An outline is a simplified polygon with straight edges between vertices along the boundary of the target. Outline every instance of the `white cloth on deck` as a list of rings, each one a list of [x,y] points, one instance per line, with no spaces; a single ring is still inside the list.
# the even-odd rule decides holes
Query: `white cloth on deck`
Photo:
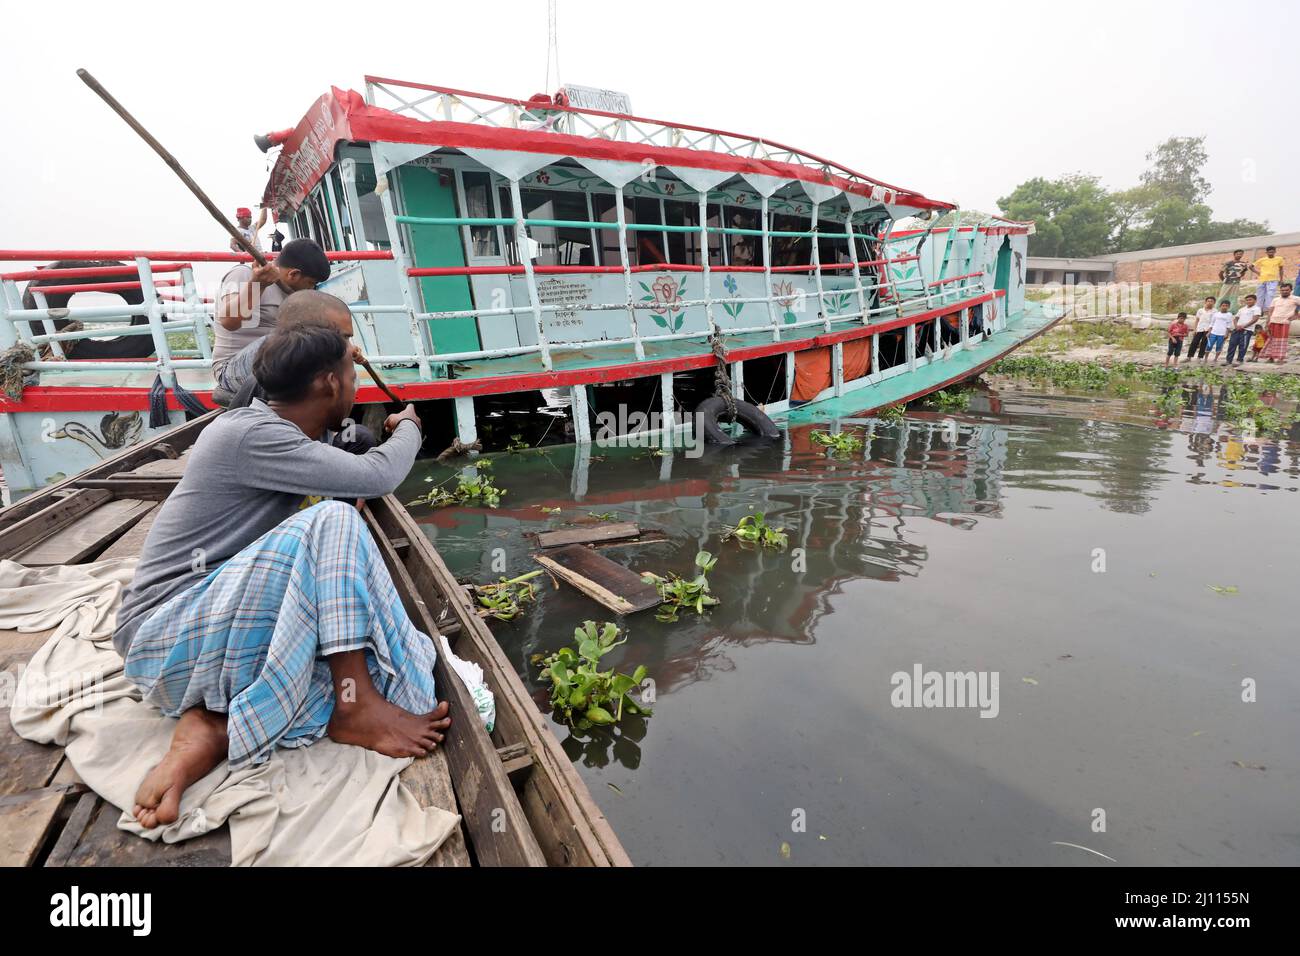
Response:
[[[276,750],[265,763],[232,773],[224,762],[185,792],[178,821],[147,832],[125,811],[117,826],[146,838],[174,843],[229,825],[233,865],[391,866],[424,864],[459,823],[460,816],[437,807],[423,808],[397,777],[412,760],[386,757],[369,750],[324,739],[304,748]],[[118,601],[135,568],[135,558],[81,565],[28,568],[11,561],[0,561],[0,628],[29,632],[56,630],[30,661],[19,682],[9,716],[16,731],[30,741],[64,746],[67,758],[88,787],[121,810],[129,811],[142,778],[165,754],[176,722],[141,701],[139,692],[123,674],[123,662],[111,642]]]

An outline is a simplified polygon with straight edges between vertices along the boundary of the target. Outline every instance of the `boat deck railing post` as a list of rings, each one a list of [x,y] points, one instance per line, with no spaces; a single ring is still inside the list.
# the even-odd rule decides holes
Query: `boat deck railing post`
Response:
[[[829,333],[831,329],[831,323],[825,303],[823,283],[823,276],[820,259],[819,248],[820,243],[819,220],[820,201],[813,201],[811,217],[812,230],[811,239],[811,263],[814,276],[820,316],[824,319],[824,331]]]
[[[509,188],[516,239],[516,248],[524,273],[535,322],[539,350],[545,371],[553,371],[553,365],[544,325],[543,313],[533,267],[532,258],[529,254],[529,239],[518,178],[511,178]]]
[[[199,295],[191,266],[187,264],[180,272],[182,295],[186,308],[185,312],[193,317],[196,346],[201,357],[206,360],[211,360],[211,342],[209,336],[209,318],[206,308]]]
[[[627,250],[627,227],[623,185],[618,183],[615,187],[615,203],[620,262],[622,267],[626,302],[635,354],[638,361],[645,361],[644,345],[641,340],[633,299],[631,265]],[[667,243],[665,238],[665,251],[667,248]]]
[[[762,236],[764,263],[764,278],[766,293],[767,307],[772,327],[772,338],[774,342],[780,341],[780,329],[776,307],[772,279],[771,241],[769,217],[769,201],[767,195],[762,195],[761,202]]]
[[[848,244],[848,253],[852,262],[852,273],[855,291],[858,301],[862,324],[869,324],[870,319],[860,272],[857,255],[856,238],[853,228],[853,217],[851,213],[846,219],[845,227]]]
[[[0,348],[9,348],[15,346],[21,340],[18,325],[10,319],[10,312],[21,308],[21,298],[15,281],[6,279],[0,282]]]
[[[151,261],[146,257],[140,256],[135,259],[140,279],[140,286],[147,308],[146,312],[163,383],[168,389],[175,388],[176,378],[166,332],[162,327],[162,307],[154,284]]]
[[[48,309],[48,301],[39,289],[31,289],[34,303],[38,309]],[[57,331],[52,319],[48,315],[41,320],[46,336],[54,336]],[[49,341],[50,347],[54,357],[61,360],[66,358],[60,342],[56,341]]]
[[[711,270],[708,219],[708,190],[702,190],[699,195],[699,223],[703,292],[703,300],[710,335],[716,335],[718,331],[714,315],[710,281]]]

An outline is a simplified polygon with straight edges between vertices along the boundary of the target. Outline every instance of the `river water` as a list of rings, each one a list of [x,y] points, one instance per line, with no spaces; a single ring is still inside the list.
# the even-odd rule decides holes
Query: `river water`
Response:
[[[605,660],[627,671],[645,663],[657,696],[652,718],[627,718],[614,732],[553,726],[632,858],[639,864],[975,864],[1084,865],[1144,865],[1300,863],[1300,660],[1295,623],[1300,442],[1241,440],[1215,419],[1215,394],[1190,392],[1183,419],[1152,424],[1149,400],[1060,395],[1010,386],[978,394],[970,411],[950,416],[915,410],[899,425],[863,418],[787,429],[774,445],[654,455],[646,449],[558,446],[494,458],[495,484],[508,491],[499,508],[411,509],[459,578],[483,582],[533,569],[531,533],[618,518],[637,522],[653,540],[602,549],[602,554],[635,570],[688,574],[700,547],[720,556],[710,580],[718,607],[663,624],[649,611],[623,619],[629,641]],[[547,584],[523,618],[492,629],[541,704],[548,698],[529,659],[570,642],[575,625],[614,616],[569,586]],[[996,707],[900,707],[899,677],[919,671],[997,673]],[[755,510],[789,534],[789,550],[769,553],[720,539],[726,527]],[[864,449],[839,460],[809,438],[814,426],[863,436]],[[453,472],[428,462],[398,492],[408,500]]]

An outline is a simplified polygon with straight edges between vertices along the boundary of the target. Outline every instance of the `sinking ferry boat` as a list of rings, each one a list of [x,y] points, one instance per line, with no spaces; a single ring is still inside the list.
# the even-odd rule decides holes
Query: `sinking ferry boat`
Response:
[[[335,265],[322,287],[351,304],[358,344],[401,399],[415,402],[435,440],[494,450],[512,437],[501,421],[545,407],[566,424],[550,438],[584,443],[600,438],[596,422],[667,434],[689,427],[698,404],[722,388],[778,420],[851,409],[861,412],[918,397],[975,375],[1053,321],[1024,301],[1024,258],[1032,224],[962,215],[955,207],[772,140],[634,116],[624,97],[580,87],[518,100],[368,75],[364,94],[335,88],[322,95],[294,128],[258,137],[259,146],[279,150],[263,199],[285,233],[318,241]],[[0,258],[26,267],[1,275],[0,347],[9,358],[0,399],[0,466],[14,498],[73,474],[214,407],[210,344],[213,306],[195,283],[194,263],[249,261],[229,251],[92,250],[0,250]],[[364,383],[356,400],[381,415],[383,393]],[[78,305],[75,297],[91,291],[122,298],[109,304]]]

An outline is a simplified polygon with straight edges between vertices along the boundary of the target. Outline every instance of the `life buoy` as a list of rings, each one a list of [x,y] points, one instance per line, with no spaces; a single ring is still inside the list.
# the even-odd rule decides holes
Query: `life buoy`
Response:
[[[52,274],[51,278],[31,280],[24,291],[22,303],[24,309],[39,309],[34,293],[44,286],[88,285],[130,280],[136,271],[122,262],[110,260],[60,260],[49,264],[50,269],[73,269],[123,266],[123,275],[108,277],[62,278]],[[113,340],[78,340],[65,343],[64,350],[67,357],[88,358],[110,357],[115,358],[149,357],[155,353],[151,336],[137,335]],[[46,307],[52,310],[66,309],[74,293],[54,293],[46,296]],[[129,305],[140,305],[145,302],[141,288],[114,291]],[[41,335],[46,331],[42,323],[33,320],[28,325],[32,335]],[[53,323],[56,332],[63,330],[70,322],[65,318],[54,318]],[[148,325],[148,316],[135,316],[130,321],[130,325]]]
[[[723,397],[715,395],[702,401],[695,411],[706,444],[731,445],[736,442],[720,425],[720,419],[731,421],[727,402]],[[780,433],[773,421],[753,404],[737,399],[735,403],[735,421],[740,422],[749,433],[771,441],[780,437]]]

